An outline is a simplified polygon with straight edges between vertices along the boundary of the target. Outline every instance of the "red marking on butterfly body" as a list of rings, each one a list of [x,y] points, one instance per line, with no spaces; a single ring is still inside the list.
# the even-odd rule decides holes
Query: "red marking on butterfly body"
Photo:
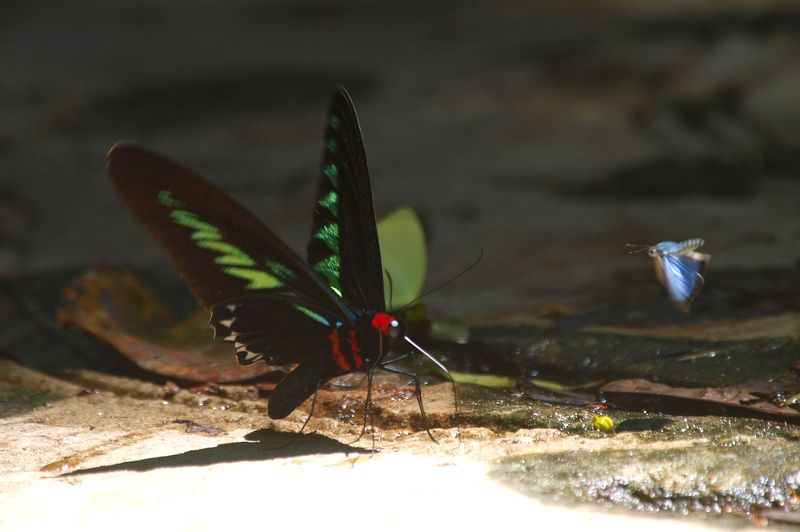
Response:
[[[360,369],[364,363],[363,357],[361,355],[362,350],[358,342],[357,332],[355,329],[351,329],[349,335],[347,339],[356,369]]]
[[[328,340],[330,341],[332,350],[332,357],[335,363],[341,368],[346,371],[350,371],[351,367],[341,349],[340,342],[340,338],[338,330],[333,330],[331,334],[327,336]]]

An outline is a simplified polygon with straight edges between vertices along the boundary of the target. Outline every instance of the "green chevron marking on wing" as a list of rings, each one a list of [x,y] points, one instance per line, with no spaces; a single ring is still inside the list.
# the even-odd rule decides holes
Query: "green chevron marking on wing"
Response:
[[[344,123],[342,117],[336,113],[331,112],[328,116],[322,168],[322,177],[319,183],[314,220],[309,247],[309,262],[312,268],[324,277],[332,291],[341,296],[341,252],[340,248],[341,226],[339,219],[341,212],[341,197],[338,188],[345,169],[338,160],[340,150],[346,150],[347,146],[343,145],[338,132]]]
[[[319,239],[325,243],[330,248],[332,252],[338,255],[339,251],[339,246],[338,242],[339,236],[339,223],[330,223],[322,226],[314,235],[314,237]]]
[[[278,277],[286,279],[294,276],[293,272],[281,264],[275,261],[267,261],[266,266],[272,274],[261,268],[255,260],[237,246],[225,241],[219,228],[201,219],[199,215],[186,209],[183,202],[175,198],[170,191],[162,190],[156,194],[158,203],[170,209],[170,219],[177,224],[193,231],[189,237],[197,247],[211,251],[218,255],[212,261],[218,265],[223,273],[247,281],[246,289],[253,290],[277,288],[283,286],[283,282]]]
[[[170,192],[166,190],[162,190],[157,193],[157,199],[159,203],[165,206],[170,207],[182,208],[185,205],[180,201],[174,198]]]
[[[333,254],[320,261],[313,265],[314,269],[326,277],[332,290],[340,296],[342,295],[339,279],[339,272],[341,264],[339,254]]]
[[[330,211],[334,216],[338,216],[338,194],[335,190],[331,190],[325,195],[319,199],[318,204],[324,207]]]
[[[334,188],[338,187],[338,169],[335,163],[329,163],[324,167],[323,172],[326,176],[331,182]]]
[[[268,289],[284,286],[279,280],[263,271],[248,268],[234,267],[226,267],[221,269],[226,274],[249,281],[249,283],[245,288],[249,290]]]
[[[222,236],[218,229],[214,226],[203,221],[194,213],[180,209],[176,209],[171,212],[170,217],[176,222],[181,225],[195,230],[191,235],[191,239],[200,241],[211,240],[221,240]]]
[[[220,254],[213,260],[215,264],[227,266],[240,266],[249,267],[257,265],[255,260],[254,260],[237,247],[224,241],[210,240],[202,240],[197,242],[198,247],[216,252]]]

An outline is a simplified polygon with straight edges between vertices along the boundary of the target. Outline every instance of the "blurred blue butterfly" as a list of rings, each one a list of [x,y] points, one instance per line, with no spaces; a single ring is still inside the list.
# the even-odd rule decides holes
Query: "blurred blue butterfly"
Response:
[[[711,255],[695,251],[705,243],[703,239],[695,238],[676,243],[668,241],[645,247],[637,251],[647,250],[649,256],[653,258],[656,275],[659,281],[666,289],[672,301],[678,309],[684,312],[689,312],[690,304],[699,293],[704,285],[703,274]]]

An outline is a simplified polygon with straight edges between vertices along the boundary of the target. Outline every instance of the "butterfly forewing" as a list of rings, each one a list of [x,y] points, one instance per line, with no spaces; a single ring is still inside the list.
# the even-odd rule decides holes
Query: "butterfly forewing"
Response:
[[[322,170],[314,212],[311,238],[308,247],[308,263],[317,271],[326,277],[332,289],[341,295],[350,307],[360,310],[381,311],[385,310],[382,266],[368,168],[360,128],[353,104],[347,92],[341,86],[334,94],[328,112],[322,161]]]
[[[133,214],[164,249],[198,301],[207,309],[219,302],[247,294],[270,295],[277,298],[312,300],[327,313],[347,314],[337,299],[297,255],[243,207],[213,185],[176,164],[148,151],[129,144],[119,143],[108,153],[108,171],[115,187]]]

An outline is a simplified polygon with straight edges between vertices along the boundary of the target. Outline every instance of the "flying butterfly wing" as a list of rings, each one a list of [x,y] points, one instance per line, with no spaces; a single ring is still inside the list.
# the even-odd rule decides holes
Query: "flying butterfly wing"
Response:
[[[116,189],[132,213],[164,249],[193,294],[206,309],[219,302],[247,294],[256,294],[313,302],[325,312],[352,317],[351,313],[329,289],[316,273],[312,272],[301,258],[244,208],[216,187],[178,165],[144,149],[125,143],[118,143],[108,153],[108,172]]]
[[[312,233],[308,248],[308,263],[328,280],[331,289],[340,294],[350,307],[360,310],[381,311],[385,309],[382,266],[369,175],[360,127],[352,101],[345,89],[338,87],[330,102],[322,162],[322,171],[313,216]]]
[[[660,266],[660,280],[663,279],[663,283],[673,303],[684,312],[688,312],[690,304],[702,289],[704,282],[703,273],[706,262],[704,254],[690,252],[682,255],[666,255],[657,257],[657,262]]]

